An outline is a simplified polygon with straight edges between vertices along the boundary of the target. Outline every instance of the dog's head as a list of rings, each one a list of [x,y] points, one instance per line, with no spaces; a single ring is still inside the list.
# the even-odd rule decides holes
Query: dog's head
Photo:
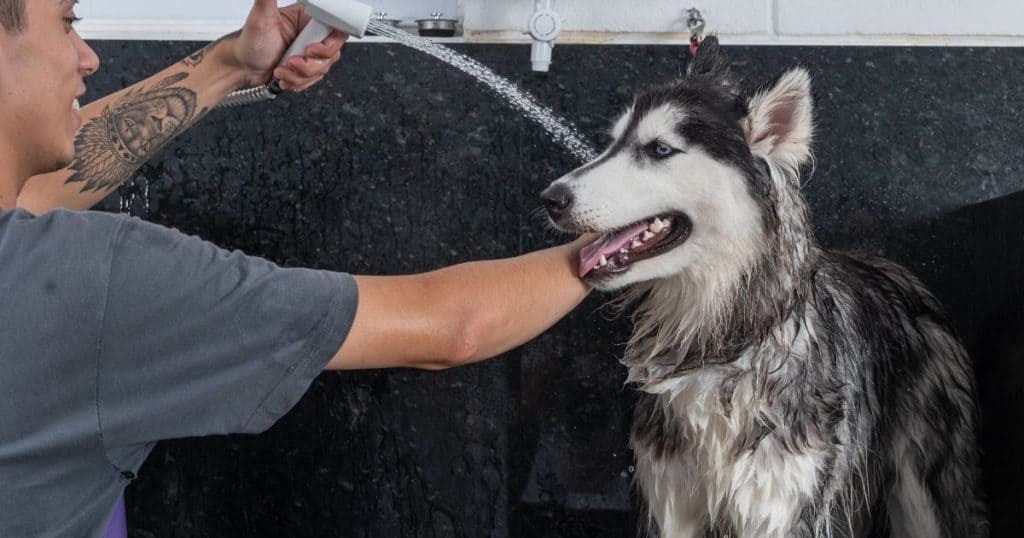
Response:
[[[643,92],[615,124],[612,144],[595,160],[557,180],[541,195],[552,223],[567,232],[603,234],[581,252],[580,276],[598,288],[607,290],[684,273],[697,282],[739,278],[765,249],[766,237],[776,232],[778,200],[788,181],[795,181],[797,168],[811,157],[812,107],[809,78],[804,69],[792,69],[751,97],[744,97],[738,91],[730,73],[729,61],[713,36],[704,40],[682,79]]]

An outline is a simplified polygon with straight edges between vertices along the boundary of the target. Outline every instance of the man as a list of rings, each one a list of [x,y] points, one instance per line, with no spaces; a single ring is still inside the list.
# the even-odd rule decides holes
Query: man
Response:
[[[301,269],[284,269],[139,220],[99,213],[47,211],[53,207],[87,208],[106,195],[171,138],[191,126],[230,91],[277,77],[286,90],[302,91],[321,78],[338,56],[344,36],[336,35],[275,69],[279,58],[306,20],[297,7],[278,10],[275,0],[257,0],[241,33],[221,40],[151,78],[78,111],[75,102],[84,93],[84,78],[98,70],[99,60],[73,29],[75,0],[0,0],[0,536],[97,536],[122,492],[158,440],[223,433],[263,431],[291,408],[321,369],[404,367],[442,369],[486,359],[525,342],[545,330],[578,304],[590,290],[574,275],[579,242],[510,259],[460,265],[416,276],[364,277]]]

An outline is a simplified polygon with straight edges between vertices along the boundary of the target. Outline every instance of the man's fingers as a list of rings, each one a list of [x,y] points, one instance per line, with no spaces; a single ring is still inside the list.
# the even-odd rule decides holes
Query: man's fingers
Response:
[[[319,83],[325,77],[321,76],[308,82],[289,91],[297,92],[303,92],[307,90],[313,86]]]
[[[306,57],[324,59],[331,59],[340,51],[343,45],[348,40],[348,35],[335,29],[331,33],[323,42],[310,44],[304,51]]]
[[[279,84],[281,89],[288,92],[295,92],[295,93],[304,91],[322,81],[324,77],[320,76],[312,79],[292,79],[290,80],[285,78],[279,79]]]
[[[275,68],[274,76],[281,84],[282,89],[288,91],[295,91],[296,89],[310,85],[312,81],[318,81],[325,77],[328,70],[326,67],[305,73],[300,73],[288,65]]]
[[[305,57],[316,59],[329,59],[339,52],[340,48],[331,47],[321,43],[315,43],[308,46],[307,47],[304,52]]]
[[[335,29],[323,43],[315,43],[308,46],[304,52],[304,56],[296,56],[289,58],[280,66],[275,69],[274,76],[280,82],[280,86],[284,91],[297,92],[304,91],[322,80],[334,64],[339,61],[343,44],[348,39],[348,35]]]
[[[335,28],[323,42],[324,45],[335,51],[339,50],[350,37],[348,34],[336,29]]]
[[[317,59],[310,59],[298,57],[293,57],[286,62],[285,67],[290,68],[302,78],[313,78],[324,74],[329,70],[330,66],[327,60]]]

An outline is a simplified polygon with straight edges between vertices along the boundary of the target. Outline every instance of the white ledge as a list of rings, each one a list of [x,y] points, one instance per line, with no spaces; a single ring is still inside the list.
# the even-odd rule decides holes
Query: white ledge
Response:
[[[825,35],[723,34],[718,37],[724,45],[824,46],[922,46],[945,47],[1024,47],[1024,36],[932,35],[863,34],[847,35]],[[78,29],[84,38],[90,40],[204,41],[210,41],[238,29],[237,21],[191,21],[88,19],[79,24]],[[562,33],[556,43],[566,45],[682,45],[688,43],[688,35],[679,33],[632,33],[571,31]],[[520,31],[497,30],[474,31],[470,30],[463,37],[434,39],[441,43],[508,44],[527,44],[532,41]],[[370,36],[354,41],[365,43],[392,43],[390,39]]]

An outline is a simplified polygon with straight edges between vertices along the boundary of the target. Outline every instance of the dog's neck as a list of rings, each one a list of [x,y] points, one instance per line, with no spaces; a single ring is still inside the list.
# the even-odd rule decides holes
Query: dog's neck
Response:
[[[704,366],[734,362],[750,345],[762,340],[802,305],[809,292],[811,269],[817,251],[809,224],[806,205],[799,190],[799,180],[796,175],[773,169],[772,177],[777,183],[778,199],[772,200],[765,211],[763,249],[746,269],[722,282],[711,282],[687,272],[672,277],[639,284],[627,294],[627,300],[634,299],[640,302],[634,313],[634,333],[622,362],[630,368],[630,380],[644,384],[652,383],[679,376]]]

